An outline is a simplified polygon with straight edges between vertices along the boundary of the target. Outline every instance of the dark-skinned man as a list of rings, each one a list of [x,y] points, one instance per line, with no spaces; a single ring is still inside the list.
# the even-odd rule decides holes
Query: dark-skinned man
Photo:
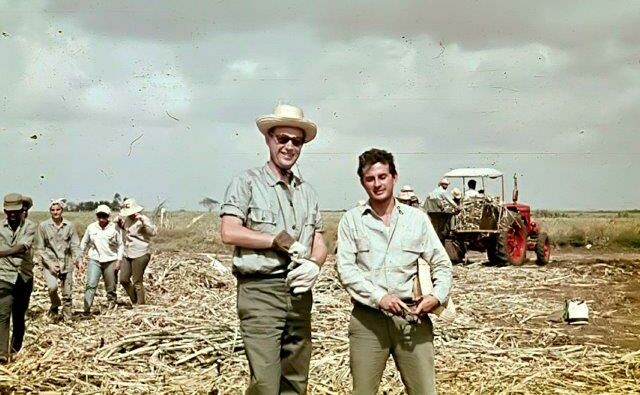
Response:
[[[351,296],[354,305],[349,327],[350,363],[353,380],[353,394],[360,395],[376,394],[388,359],[392,355],[409,395],[435,393],[435,379],[432,324],[427,314],[432,312],[447,301],[452,281],[451,263],[426,214],[422,210],[399,203],[394,198],[394,188],[398,175],[392,154],[382,150],[372,149],[360,155],[357,174],[369,198],[366,204],[347,211],[340,221],[338,232],[338,250],[337,267],[340,281]],[[432,268],[433,288],[432,293],[415,298],[418,258],[424,259]]]
[[[25,316],[33,286],[33,270],[32,249],[36,232],[36,224],[25,218],[22,195],[17,193],[9,193],[4,198],[3,207],[6,218],[0,225],[0,363],[7,363],[11,353],[17,353],[22,347],[25,330]],[[9,343],[10,324],[11,320],[13,328],[11,339]]]

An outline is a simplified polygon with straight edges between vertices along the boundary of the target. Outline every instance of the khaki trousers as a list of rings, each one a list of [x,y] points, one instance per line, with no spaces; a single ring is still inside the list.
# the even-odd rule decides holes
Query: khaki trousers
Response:
[[[130,298],[132,304],[137,304],[141,305],[146,303],[145,291],[143,283],[144,275],[145,270],[150,260],[151,256],[150,254],[146,254],[140,257],[134,258],[125,257],[122,261],[118,277],[120,282]],[[133,279],[133,285],[131,280],[131,279]]]
[[[48,288],[48,291],[51,302],[51,310],[56,310],[63,304],[63,315],[65,319],[72,319],[72,303],[73,281],[73,270],[66,273],[59,273],[57,276],[50,272],[48,268],[44,267],[43,272],[44,278]],[[58,294],[59,279],[62,286],[62,302]]]
[[[433,333],[431,321],[427,319],[423,322],[412,324],[399,317],[389,317],[381,311],[359,304],[355,304],[353,309],[349,327],[350,357],[350,364],[353,381],[353,395],[373,395],[377,393],[388,358],[392,355],[408,394],[413,395],[432,395],[436,393],[435,386],[434,356],[433,345]]]
[[[310,322],[312,302],[312,292],[292,296],[283,278],[260,278],[238,277],[237,304],[241,333],[250,370],[250,382],[245,394],[254,395],[306,394],[311,353],[311,326]]]

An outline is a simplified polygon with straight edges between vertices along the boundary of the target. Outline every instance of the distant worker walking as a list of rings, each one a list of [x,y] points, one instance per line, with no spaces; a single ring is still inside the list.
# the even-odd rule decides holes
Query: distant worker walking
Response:
[[[56,321],[59,317],[59,309],[62,304],[62,318],[66,321],[72,320],[72,300],[74,267],[79,268],[83,267],[82,258],[82,252],[80,248],[80,241],[74,224],[63,217],[63,212],[66,204],[64,199],[51,200],[49,208],[51,218],[40,223],[38,227],[38,235],[36,243],[36,253],[43,265],[43,275],[48,288],[51,304],[49,315]],[[58,293],[59,282],[62,288],[62,302]]]
[[[116,275],[115,271],[119,269],[122,261],[124,249],[121,233],[114,223],[110,222],[109,218],[111,211],[109,207],[105,205],[99,205],[95,211],[97,220],[88,226],[82,239],[80,244],[80,248],[84,253],[88,248],[88,256],[89,260],[87,269],[84,302],[84,313],[90,313],[99,280],[103,277],[107,295],[108,305],[110,308],[115,307],[117,301],[116,286]]]
[[[119,274],[119,280],[133,304],[141,305],[146,303],[145,291],[143,282],[144,278],[144,273],[150,261],[151,257],[150,242],[151,238],[157,234],[157,228],[148,217],[142,214],[143,208],[132,197],[123,202],[117,221],[118,225],[122,231],[124,246],[124,259],[122,262]],[[131,280],[133,277],[133,285]]]
[[[15,193],[5,195],[3,205],[6,218],[0,225],[0,364],[8,363],[10,354],[21,350],[26,327],[25,317],[33,287],[33,269],[32,250],[37,228],[35,223],[25,218],[25,211],[23,207],[22,195]],[[9,349],[9,337],[11,320],[13,328]]]

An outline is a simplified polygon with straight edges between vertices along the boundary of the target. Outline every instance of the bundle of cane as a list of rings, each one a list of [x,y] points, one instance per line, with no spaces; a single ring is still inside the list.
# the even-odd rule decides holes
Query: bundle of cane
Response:
[[[431,271],[429,263],[427,261],[420,257],[417,262],[418,268],[418,274],[414,283],[414,296],[418,298],[424,296],[433,294],[433,281],[431,275]],[[444,303],[432,312],[442,320],[448,322],[453,322],[456,316],[456,309],[451,297]]]

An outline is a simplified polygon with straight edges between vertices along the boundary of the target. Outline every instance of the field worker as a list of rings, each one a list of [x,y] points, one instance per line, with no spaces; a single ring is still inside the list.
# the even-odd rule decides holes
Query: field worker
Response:
[[[89,260],[87,269],[84,302],[84,311],[86,315],[90,312],[97,286],[101,276],[103,277],[106,291],[109,309],[115,307],[117,301],[116,292],[116,272],[120,267],[123,256],[124,248],[121,233],[114,223],[110,222],[109,218],[111,211],[109,207],[105,205],[99,205],[95,211],[98,220],[88,225],[80,244],[80,249],[84,252],[88,249],[88,256]]]
[[[462,192],[456,187],[457,188],[453,188],[452,193],[451,192],[453,200],[457,207],[458,205],[459,207],[462,197]]]
[[[72,299],[74,267],[81,268],[83,264],[79,238],[75,227],[73,223],[63,218],[63,212],[66,205],[65,199],[55,199],[50,202],[49,210],[51,218],[40,223],[38,227],[38,235],[36,243],[36,252],[43,265],[43,275],[48,288],[51,304],[49,315],[56,321],[59,317],[59,308],[62,304],[62,318],[66,321],[72,320]],[[62,288],[62,302],[58,294],[59,282]]]
[[[143,281],[145,270],[151,258],[150,243],[150,239],[157,234],[157,228],[147,216],[141,214],[143,207],[138,205],[134,198],[127,198],[123,203],[117,221],[118,225],[122,231],[124,246],[124,259],[120,268],[119,277],[120,282],[130,298],[132,303],[140,305],[145,304],[146,299]]]
[[[28,218],[28,212],[33,206],[33,201],[31,197],[23,195],[22,198],[23,205],[23,209],[25,214],[24,219]]]
[[[276,106],[273,114],[257,118],[256,123],[268,146],[270,157],[266,165],[248,170],[233,179],[227,189],[221,211],[221,238],[224,243],[234,245],[233,270],[238,279],[237,304],[241,332],[249,365],[250,379],[246,394],[306,394],[311,353],[311,325],[312,289],[327,255],[323,234],[324,229],[316,194],[310,184],[292,171],[304,145],[312,141],[317,135],[317,125],[304,117],[301,108],[281,104]]]
[[[439,182],[437,187],[430,193],[428,198],[438,200],[440,203],[441,208],[446,208],[449,206],[457,207],[452,197],[447,191],[448,185],[449,187],[449,182],[446,178],[442,178]]]
[[[479,197],[480,195],[478,191],[476,189],[477,182],[476,181],[472,179],[467,182],[468,189],[465,192],[465,196],[468,197]]]
[[[13,331],[10,344],[11,353],[18,352],[22,347],[25,330],[25,317],[33,287],[33,269],[32,250],[37,227],[32,221],[26,219],[22,201],[22,195],[15,193],[11,193],[4,196],[3,208],[6,218],[0,226],[0,364],[6,364],[9,360],[9,327],[12,320]]]
[[[408,394],[435,394],[435,380],[432,324],[427,314],[447,301],[452,282],[452,265],[425,211],[397,203],[393,196],[393,190],[398,176],[392,154],[380,149],[372,149],[360,155],[357,173],[361,184],[369,196],[368,205],[347,210],[339,223],[337,267],[339,279],[350,295],[354,306],[349,325],[350,365],[353,382],[353,395],[376,395],[389,355],[393,356]],[[431,265],[434,288],[432,294],[418,298],[413,297],[414,281],[417,277],[419,256]]]
[[[410,185],[406,185],[401,188],[400,192],[397,197],[397,200],[401,203],[409,205],[415,207],[419,207],[419,202],[418,198],[413,189]]]

